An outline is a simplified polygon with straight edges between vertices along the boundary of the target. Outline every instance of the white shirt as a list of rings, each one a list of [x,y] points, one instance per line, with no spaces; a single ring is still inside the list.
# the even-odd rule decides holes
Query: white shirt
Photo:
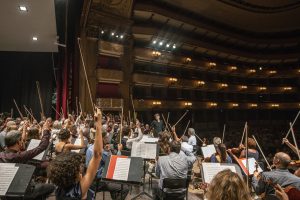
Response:
[[[197,141],[195,136],[193,135],[191,135],[188,140],[188,144],[194,146],[198,145],[197,144]]]
[[[182,142],[181,145],[181,150],[184,152],[191,152],[189,153],[193,152],[193,146],[189,144],[186,142]]]

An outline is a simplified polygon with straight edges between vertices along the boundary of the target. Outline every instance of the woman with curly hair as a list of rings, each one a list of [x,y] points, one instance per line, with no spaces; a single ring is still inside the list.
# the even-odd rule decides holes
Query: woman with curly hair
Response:
[[[57,136],[59,140],[59,141],[55,146],[55,154],[58,155],[62,153],[69,152],[72,150],[80,149],[85,148],[83,133],[82,129],[79,130],[80,137],[81,143],[80,145],[71,144],[70,138],[71,140],[71,134],[69,130],[67,129],[61,129],[58,134]]]
[[[235,173],[228,169],[222,171],[215,175],[208,188],[208,190],[206,194],[206,198],[209,200],[252,200],[250,193],[246,185],[239,175]]]
[[[56,199],[66,199],[70,198],[75,199],[86,199],[88,190],[95,177],[97,171],[101,160],[102,154],[103,145],[102,138],[102,115],[101,111],[97,108],[96,118],[97,116],[96,130],[93,156],[90,162],[85,175],[82,176],[81,166],[82,162],[82,157],[78,154],[72,152],[68,152],[62,153],[55,158],[50,164],[48,168],[48,176],[51,182],[57,186],[56,193]]]

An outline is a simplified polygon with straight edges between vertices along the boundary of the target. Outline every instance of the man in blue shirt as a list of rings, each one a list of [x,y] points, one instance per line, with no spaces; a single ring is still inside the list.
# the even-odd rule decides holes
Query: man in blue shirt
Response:
[[[121,185],[113,183],[109,183],[100,181],[100,182],[97,189],[95,182],[90,188],[90,192],[94,194],[95,192],[100,191],[109,191],[113,200],[117,200],[118,199],[123,200],[125,199],[129,191],[127,188],[123,187],[123,190],[121,190]],[[99,179],[101,178],[103,170],[105,166],[106,161],[109,156],[114,154],[114,150],[112,149],[111,148],[111,144],[108,143],[108,138],[106,137],[102,140],[104,140],[104,149],[102,152],[102,157],[96,177]],[[91,159],[93,155],[94,149],[94,145],[92,145],[87,149],[86,154],[86,166],[88,166]],[[120,143],[118,146],[118,150],[117,155],[121,155],[122,146]],[[121,198],[121,192],[123,193],[122,195],[122,199]]]

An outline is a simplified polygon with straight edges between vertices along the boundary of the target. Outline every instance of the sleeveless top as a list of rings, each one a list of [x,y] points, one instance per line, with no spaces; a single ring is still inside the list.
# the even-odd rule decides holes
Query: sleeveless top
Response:
[[[64,148],[66,144],[65,142],[61,150],[62,151],[57,151],[55,148],[55,152],[56,156],[64,152]]]
[[[68,200],[66,199],[73,200],[81,200],[82,196],[80,184],[80,182],[79,182],[75,184],[74,185],[67,189],[57,187],[55,193],[56,199],[59,200]]]

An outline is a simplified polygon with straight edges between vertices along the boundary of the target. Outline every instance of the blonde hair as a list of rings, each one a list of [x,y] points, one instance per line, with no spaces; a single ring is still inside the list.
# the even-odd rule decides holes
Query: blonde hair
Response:
[[[239,176],[239,175],[227,169],[222,171],[217,174],[216,174],[208,188],[208,192],[206,194],[207,199],[210,200],[252,200],[250,193],[244,182]]]

